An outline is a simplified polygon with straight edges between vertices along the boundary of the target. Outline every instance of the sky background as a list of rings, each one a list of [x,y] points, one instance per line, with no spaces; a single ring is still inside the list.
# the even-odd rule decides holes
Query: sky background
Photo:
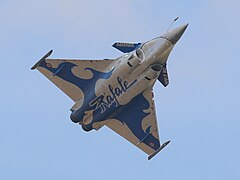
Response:
[[[7,180],[23,179],[48,180],[56,179],[60,180],[71,179],[94,180],[98,179],[111,180],[135,179],[142,180],[150,179],[173,180],[179,179],[210,180],[240,179],[240,139],[240,107],[239,94],[240,90],[239,75],[240,62],[239,57],[240,37],[239,10],[240,4],[239,0],[184,0],[180,1],[144,0],[123,0],[119,1],[105,0],[98,1],[86,0],[54,0],[50,1],[44,0],[39,1],[29,0],[0,0],[0,52],[1,56],[0,77],[1,88],[0,93],[1,98],[0,109],[1,114],[0,123],[0,180]],[[84,132],[81,127],[71,122],[69,115],[73,102],[48,80],[37,71],[30,71],[31,66],[51,49],[55,50],[50,58],[67,58],[100,59],[117,57],[122,54],[110,46],[116,41],[129,42],[143,42],[160,35],[167,30],[172,20],[177,16],[181,17],[173,27],[189,22],[189,27],[170,55],[168,66],[170,84],[166,89],[157,82],[154,88],[156,108],[161,141],[172,140],[170,145],[150,161],[147,160],[147,155],[113,132],[106,127],[98,131]]]

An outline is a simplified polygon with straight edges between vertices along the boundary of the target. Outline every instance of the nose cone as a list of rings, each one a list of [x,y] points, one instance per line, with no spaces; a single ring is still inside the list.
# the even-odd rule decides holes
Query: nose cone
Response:
[[[160,37],[163,37],[167,39],[171,42],[173,43],[171,44],[176,44],[183,34],[187,28],[189,24],[184,24],[186,25],[183,25],[177,28],[172,30],[173,31],[168,32],[162,36]]]

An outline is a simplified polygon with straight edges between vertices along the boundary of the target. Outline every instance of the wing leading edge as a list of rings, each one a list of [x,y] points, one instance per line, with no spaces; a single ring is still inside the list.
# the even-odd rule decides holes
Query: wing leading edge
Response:
[[[152,88],[150,88],[145,91],[134,98],[127,104],[123,111],[116,115],[112,115],[111,119],[105,121],[104,124],[130,142],[149,155],[149,160],[153,157],[167,145],[170,141],[167,142],[161,145],[158,130],[156,115],[154,102]]]
[[[94,76],[103,72],[107,71],[111,68],[110,64],[115,60],[82,60],[60,59],[48,59],[52,52],[52,49],[31,68],[32,70],[37,69],[46,77],[58,87],[75,102],[79,100],[83,95],[82,89],[84,89],[80,87],[85,87],[89,86],[90,79],[91,81],[98,80]]]

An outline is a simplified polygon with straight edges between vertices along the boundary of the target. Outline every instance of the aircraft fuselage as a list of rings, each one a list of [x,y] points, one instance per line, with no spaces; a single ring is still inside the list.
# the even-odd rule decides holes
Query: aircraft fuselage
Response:
[[[127,108],[127,104],[135,97],[153,85],[156,81],[164,64],[166,64],[167,59],[174,45],[171,41],[164,37],[160,37],[149,41],[141,45],[141,47],[133,51],[118,58],[108,67],[106,67],[106,72],[111,72],[111,76],[106,79],[100,78],[95,85],[90,86],[89,92],[93,88],[95,88],[95,93],[90,94],[85,100],[79,100],[86,102],[84,106],[72,112],[71,117],[72,120],[81,124],[84,130],[88,131],[94,129],[92,128],[99,129],[101,126],[101,121],[108,119],[114,114],[119,113],[125,108]]]

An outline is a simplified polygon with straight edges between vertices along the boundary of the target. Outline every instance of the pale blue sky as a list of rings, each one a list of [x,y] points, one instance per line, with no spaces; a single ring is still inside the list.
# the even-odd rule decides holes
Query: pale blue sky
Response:
[[[172,180],[179,179],[210,180],[240,179],[239,165],[240,159],[240,135],[239,94],[240,90],[239,73],[240,62],[239,57],[240,38],[239,11],[240,4],[239,0],[199,0],[195,1],[129,0],[114,1],[108,0],[95,1],[87,0],[32,1],[28,0],[0,0],[0,44],[1,64],[0,73],[1,91],[0,160],[0,180],[22,179],[49,180],[55,179],[90,180],[102,179],[111,180],[136,179],[140,180],[151,179]],[[110,46],[116,41],[142,42],[159,35],[165,32],[171,22],[176,16],[180,16],[174,27],[189,22],[189,27],[171,54],[168,65],[170,84],[166,89],[157,82],[154,89],[158,121],[162,141],[171,140],[171,144],[149,162],[146,155],[106,127],[97,132],[86,133],[69,119],[70,111],[73,102],[39,72],[30,70],[31,66],[49,50],[54,49],[53,58],[82,58],[93,59],[114,58],[122,54]]]

